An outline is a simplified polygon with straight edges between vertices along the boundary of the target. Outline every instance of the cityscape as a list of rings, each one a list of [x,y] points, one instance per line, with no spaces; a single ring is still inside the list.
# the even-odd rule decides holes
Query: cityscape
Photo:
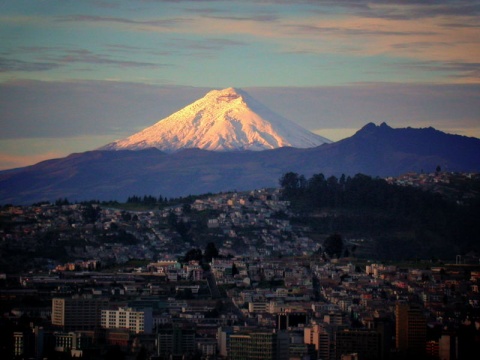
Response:
[[[282,189],[259,190],[206,195],[188,199],[173,199],[133,196],[124,204],[69,203],[67,199],[25,206],[5,205],[2,210],[2,266],[0,297],[2,308],[2,350],[14,359],[105,359],[430,359],[470,359],[478,351],[480,328],[480,269],[478,253],[454,254],[448,259],[414,259],[402,262],[378,261],[365,257],[372,249],[371,238],[342,238],[342,255],[329,255],[328,243],[334,236],[319,238],[306,226],[292,222],[292,206],[282,195]],[[475,174],[432,173],[407,175],[386,180],[399,186],[437,187],[435,191],[450,194],[441,184],[448,184],[454,179],[471,179]]]
[[[480,0],[352,0],[330,1],[308,0],[14,0],[0,3],[0,360],[479,360],[480,352]]]

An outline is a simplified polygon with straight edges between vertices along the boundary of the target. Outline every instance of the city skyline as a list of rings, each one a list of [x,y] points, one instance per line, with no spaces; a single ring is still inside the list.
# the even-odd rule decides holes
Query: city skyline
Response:
[[[0,141],[0,169],[8,169],[96,148],[145,128],[201,97],[210,89],[232,87],[243,88],[275,111],[309,130],[335,141],[349,136],[368,122],[385,122],[394,127],[434,127],[442,131],[480,138],[480,80],[478,59],[480,55],[480,6],[479,2],[357,1],[327,2],[307,1],[91,1],[83,2],[29,1],[4,2],[0,4],[0,118],[2,129]]]

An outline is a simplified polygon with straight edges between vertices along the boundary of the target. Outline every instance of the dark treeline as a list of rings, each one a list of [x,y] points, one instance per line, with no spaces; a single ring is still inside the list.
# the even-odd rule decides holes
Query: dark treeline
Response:
[[[195,195],[190,195],[182,197],[173,198],[168,198],[161,195],[157,197],[150,195],[145,195],[141,196],[137,195],[131,195],[123,202],[116,200],[100,201],[102,200],[95,199],[80,201],[71,201],[67,198],[59,198],[53,202],[47,201],[36,202],[31,204],[31,206],[53,205],[57,206],[72,205],[78,204],[86,206],[90,205],[113,206],[111,207],[119,206],[123,204],[138,205],[149,207],[158,207],[162,208],[166,206],[170,206],[176,204],[189,204],[200,198],[204,198],[212,195],[212,193],[205,193],[207,194]],[[0,205],[0,208],[6,208],[16,206],[13,204]]]
[[[309,179],[305,179],[303,175],[290,172],[284,175],[280,180],[283,196],[294,203],[299,209],[312,210],[326,208],[370,209],[387,210],[397,213],[410,215],[433,208],[451,206],[440,195],[427,192],[411,187],[391,185],[381,178],[372,178],[366,175],[358,174],[353,177],[347,177],[343,175],[339,178],[332,176],[327,178],[322,174],[315,174]]]
[[[134,195],[127,198],[127,203],[141,204],[150,205],[162,204],[168,202],[168,199],[161,196],[157,198],[153,196],[147,195],[142,196],[144,197]]]
[[[298,214],[298,221],[306,222],[316,230],[326,234],[338,232],[352,236],[370,236],[378,241],[375,249],[379,257],[441,257],[450,256],[454,253],[463,253],[480,250],[480,228],[478,217],[480,210],[480,202],[478,198],[466,204],[460,205],[437,194],[412,187],[387,184],[385,180],[360,174],[350,177],[343,176],[339,178],[332,176],[327,178],[322,174],[316,174],[307,180],[303,175],[290,172],[281,177],[280,182],[284,199],[289,200]]]

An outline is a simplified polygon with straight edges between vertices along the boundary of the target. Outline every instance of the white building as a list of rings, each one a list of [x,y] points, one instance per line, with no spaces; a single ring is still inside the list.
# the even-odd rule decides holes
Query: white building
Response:
[[[127,329],[138,334],[139,333],[151,333],[153,328],[153,317],[151,308],[146,308],[138,311],[131,308],[120,308],[117,310],[102,310],[101,315],[101,324],[102,328],[111,329]]]

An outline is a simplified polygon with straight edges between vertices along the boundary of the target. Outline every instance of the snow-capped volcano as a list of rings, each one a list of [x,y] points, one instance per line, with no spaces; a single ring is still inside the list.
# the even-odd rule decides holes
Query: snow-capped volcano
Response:
[[[210,91],[202,98],[147,128],[133,135],[106,145],[101,150],[142,149],[154,147],[166,152],[172,152],[186,148],[197,148],[216,151],[247,150],[262,150],[290,146],[288,147],[306,148],[318,146],[331,141],[311,132],[273,112],[249,96],[246,92],[232,88]]]

